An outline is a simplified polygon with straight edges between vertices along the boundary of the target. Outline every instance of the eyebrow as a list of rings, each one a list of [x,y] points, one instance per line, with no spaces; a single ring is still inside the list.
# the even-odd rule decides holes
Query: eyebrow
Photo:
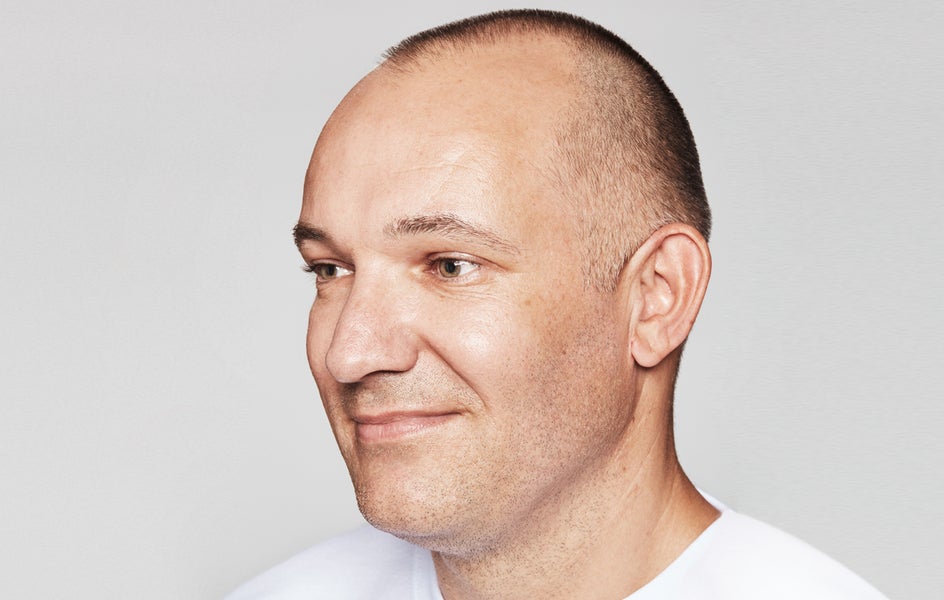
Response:
[[[518,248],[513,244],[496,233],[483,226],[470,223],[451,213],[435,213],[435,214],[406,217],[397,220],[383,229],[386,236],[393,238],[399,238],[427,234],[436,234],[454,240],[482,244],[495,250],[510,254],[519,254]]]
[[[299,221],[293,228],[293,234],[295,246],[300,248],[303,241],[308,240],[318,242],[331,242],[331,237],[324,230],[301,221]]]
[[[488,228],[468,222],[451,213],[435,213],[437,214],[403,217],[384,227],[384,235],[394,239],[425,234],[437,234],[450,239],[480,244],[505,253],[517,255],[521,253],[516,246]],[[325,230],[300,220],[293,228],[294,243],[299,248],[304,241],[311,241],[332,244],[332,238]]]

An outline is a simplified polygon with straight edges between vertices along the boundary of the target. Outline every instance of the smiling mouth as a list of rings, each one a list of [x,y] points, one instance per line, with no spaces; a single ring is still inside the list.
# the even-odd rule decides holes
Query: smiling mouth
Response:
[[[389,442],[416,436],[443,425],[459,416],[459,412],[439,412],[433,413],[411,412],[392,412],[375,415],[359,415],[354,417],[355,428],[358,440],[364,443],[374,443]]]

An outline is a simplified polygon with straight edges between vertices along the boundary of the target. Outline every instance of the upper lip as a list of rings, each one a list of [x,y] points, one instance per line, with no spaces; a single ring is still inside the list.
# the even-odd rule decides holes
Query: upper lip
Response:
[[[369,414],[367,413],[357,413],[352,416],[353,421],[360,424],[384,424],[409,419],[435,417],[453,414],[458,414],[459,411],[448,409],[435,409],[431,410],[426,409],[422,410],[405,410],[389,411]]]

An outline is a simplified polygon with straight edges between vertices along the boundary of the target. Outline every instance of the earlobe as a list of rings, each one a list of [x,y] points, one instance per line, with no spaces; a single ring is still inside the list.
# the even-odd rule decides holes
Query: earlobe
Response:
[[[706,291],[711,268],[710,252],[703,236],[690,226],[676,223],[664,226],[651,235],[632,257],[629,270],[635,280],[633,299],[633,329],[631,337],[631,351],[634,362],[645,367],[653,367],[662,361],[685,341],[694,323]]]

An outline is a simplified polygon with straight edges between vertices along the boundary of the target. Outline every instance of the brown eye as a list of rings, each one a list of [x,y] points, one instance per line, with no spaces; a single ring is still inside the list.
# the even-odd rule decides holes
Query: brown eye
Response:
[[[444,258],[436,261],[436,267],[438,275],[443,278],[448,279],[456,278],[466,274],[475,269],[478,265],[470,261],[459,259]]]
[[[331,263],[319,263],[311,265],[308,269],[311,272],[315,274],[318,280],[331,280],[350,274],[352,271]]]
[[[326,278],[333,278],[336,274],[338,268],[334,265],[329,264],[325,265],[319,265],[315,267],[314,271],[319,277]]]

